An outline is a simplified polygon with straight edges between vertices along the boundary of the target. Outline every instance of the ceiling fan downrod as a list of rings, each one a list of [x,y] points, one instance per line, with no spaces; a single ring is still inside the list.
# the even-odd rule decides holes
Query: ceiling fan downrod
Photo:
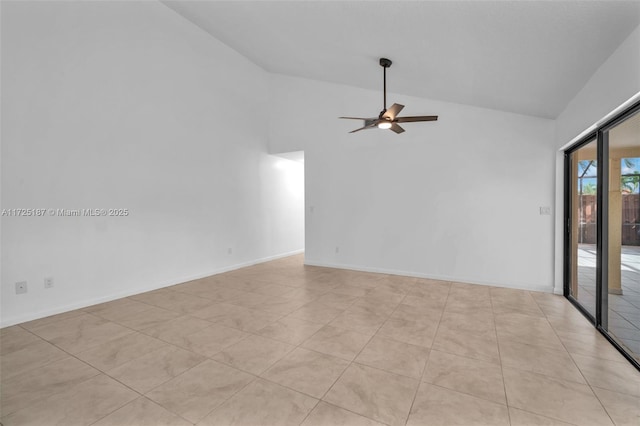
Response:
[[[384,103],[382,112],[380,113],[380,117],[387,111],[386,104],[386,69],[390,67],[392,63],[393,62],[389,59],[385,58],[380,58],[379,63],[383,68],[383,103]]]

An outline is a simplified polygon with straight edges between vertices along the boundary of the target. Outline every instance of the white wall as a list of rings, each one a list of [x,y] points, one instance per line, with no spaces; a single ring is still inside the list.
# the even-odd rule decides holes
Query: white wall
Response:
[[[562,294],[564,262],[563,255],[564,233],[564,202],[564,156],[562,150],[581,136],[590,132],[623,109],[640,99],[640,25],[631,34],[611,55],[598,69],[576,96],[572,99],[556,121],[556,146],[558,150],[556,154],[556,180],[555,261],[555,293]]]
[[[270,121],[270,149],[274,152],[304,149],[306,181],[306,263],[404,274],[470,282],[551,291],[553,283],[553,218],[539,215],[539,206],[554,206],[554,121],[460,105],[389,94],[388,101],[406,104],[404,115],[440,114],[439,122],[431,123],[411,123],[404,125],[407,131],[399,136],[389,131],[368,130],[353,134],[346,133],[362,124],[357,121],[337,120],[340,115],[377,115],[382,106],[381,93],[332,84],[277,75],[272,75],[271,82],[273,100]]]
[[[640,25],[630,35],[611,55],[598,69],[580,91],[570,102],[557,119],[557,129],[556,140],[558,148],[562,147],[584,131],[601,120],[615,109],[640,92]]]
[[[182,281],[303,249],[303,222],[302,166],[267,154],[268,74],[161,4],[153,2],[2,2],[2,208],[129,208],[129,217],[2,217],[2,326]],[[28,294],[15,295],[14,282],[28,280]],[[54,276],[55,288],[44,290],[43,279]]]

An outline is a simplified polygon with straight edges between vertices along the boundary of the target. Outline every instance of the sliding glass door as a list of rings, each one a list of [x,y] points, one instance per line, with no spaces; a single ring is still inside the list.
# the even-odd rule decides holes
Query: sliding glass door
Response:
[[[594,138],[573,151],[569,154],[570,182],[570,236],[570,265],[571,269],[570,278],[569,295],[574,299],[594,318],[596,314],[597,248],[597,197],[598,177],[597,154],[597,142]]]
[[[602,326],[616,342],[637,360],[640,360],[640,187],[640,112],[636,112],[624,120],[605,130],[602,135],[608,144],[609,172],[608,199],[608,261],[606,287],[606,312],[603,312]]]
[[[601,126],[593,133],[565,152],[565,217],[566,229],[565,252],[565,294],[630,361],[640,368],[640,102]]]

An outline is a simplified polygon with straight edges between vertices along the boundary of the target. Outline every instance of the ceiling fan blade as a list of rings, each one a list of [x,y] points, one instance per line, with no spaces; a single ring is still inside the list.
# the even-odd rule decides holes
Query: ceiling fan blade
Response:
[[[390,130],[391,130],[398,134],[404,132],[405,130],[400,126],[394,122],[391,127]]]
[[[414,122],[433,121],[437,121],[438,117],[439,116],[408,116],[406,117],[398,117],[392,121],[399,123],[408,122]]]
[[[366,121],[377,120],[377,118],[371,118],[353,117],[337,117],[340,119],[350,119],[361,120]]]
[[[377,121],[375,121],[370,124],[368,124],[362,127],[349,132],[350,133],[354,133],[363,130],[367,129],[376,128],[377,126]]]
[[[392,120],[393,121],[397,115],[404,107],[404,105],[403,105],[395,103],[389,108],[388,108],[382,116],[384,118],[388,118]]]

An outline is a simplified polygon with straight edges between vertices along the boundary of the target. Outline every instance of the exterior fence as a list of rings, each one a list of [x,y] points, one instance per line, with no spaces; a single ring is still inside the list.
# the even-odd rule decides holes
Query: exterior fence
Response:
[[[640,194],[622,194],[622,245],[640,246]],[[578,207],[581,212],[579,226],[578,230],[580,243],[592,244],[596,244],[596,219],[597,215],[596,202],[596,195],[582,195],[578,197]]]

